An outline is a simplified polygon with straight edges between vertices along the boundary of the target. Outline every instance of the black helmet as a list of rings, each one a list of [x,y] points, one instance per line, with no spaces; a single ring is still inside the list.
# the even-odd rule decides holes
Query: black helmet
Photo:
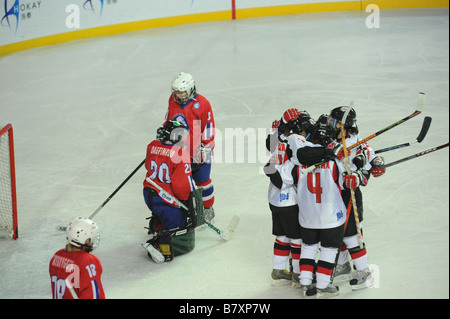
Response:
[[[332,135],[333,137],[333,131],[330,125],[328,125],[328,115],[326,114],[322,114],[318,119],[316,122],[315,128],[313,136],[313,142],[317,144],[321,144],[322,146],[326,146],[330,144],[333,140]]]
[[[170,120],[165,123],[163,127],[158,128],[156,138],[161,142],[167,144],[176,144],[180,142],[187,134],[187,130],[183,124],[181,122],[177,121]]]
[[[335,134],[334,138],[336,138],[339,133],[339,129],[336,126],[337,124],[342,122],[344,114],[348,110],[348,106],[340,106],[333,109],[328,117],[328,123],[333,130]],[[344,123],[344,127],[348,133],[358,133],[356,122],[356,111],[352,108],[351,108]]]
[[[311,117],[307,111],[301,111],[299,116],[293,123],[292,132],[296,134],[301,134],[304,130],[306,133],[306,139],[307,139],[314,133],[315,127],[315,121]]]

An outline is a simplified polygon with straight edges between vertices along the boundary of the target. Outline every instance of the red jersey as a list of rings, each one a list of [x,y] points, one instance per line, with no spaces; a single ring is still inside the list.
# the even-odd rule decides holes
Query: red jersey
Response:
[[[195,159],[196,151],[202,142],[204,146],[209,144],[212,150],[214,148],[215,124],[211,104],[206,98],[199,94],[197,95],[185,105],[181,105],[175,102],[171,95],[169,99],[168,108],[165,121],[172,120],[181,122],[189,132],[189,140],[186,141],[187,148],[191,157]]]
[[[105,295],[101,281],[102,267],[99,259],[94,255],[88,252],[80,251],[69,252],[64,249],[60,249],[52,258],[49,265],[49,270],[51,281],[53,299],[74,299],[66,285],[65,279],[68,279],[72,285],[79,299],[105,299]]]
[[[145,166],[147,170],[146,178],[148,177],[155,182],[165,190],[176,198],[183,200],[187,200],[190,194],[194,189],[191,172],[190,157],[186,150],[176,145],[171,145],[165,144],[157,140],[154,140],[148,145]],[[144,179],[143,186],[146,187],[151,187],[157,191],[161,198],[171,205],[175,206],[174,202],[166,198],[154,187]]]

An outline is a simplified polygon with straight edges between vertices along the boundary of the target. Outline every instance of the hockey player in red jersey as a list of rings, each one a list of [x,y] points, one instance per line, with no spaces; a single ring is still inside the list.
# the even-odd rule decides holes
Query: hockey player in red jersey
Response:
[[[201,223],[191,204],[194,199],[194,188],[191,171],[190,157],[188,153],[183,147],[188,132],[182,123],[175,121],[168,121],[158,129],[157,138],[148,145],[145,166],[147,170],[146,177],[143,183],[143,190],[145,202],[152,213],[149,224],[149,232],[150,238],[144,246],[153,260],[157,262],[171,261],[173,257],[190,251],[194,248],[195,238],[194,228]],[[189,212],[179,207],[174,199],[181,201],[185,206],[189,207]],[[176,236],[180,240],[173,240]],[[176,243],[180,244],[179,248]]]
[[[192,75],[182,72],[173,80],[171,87],[172,93],[168,102],[168,108],[165,121],[174,120],[182,123],[189,132],[189,137],[186,142],[186,147],[192,160],[192,176],[195,183],[202,190],[205,218],[212,222],[215,214],[213,207],[215,197],[213,184],[210,176],[211,172],[212,152],[215,145],[215,123],[212,108],[209,101],[197,91],[195,82]]]
[[[349,281],[353,290],[361,289],[370,286],[373,280],[369,269],[367,253],[365,243],[361,249],[358,240],[356,220],[353,212],[351,209],[350,189],[354,189],[356,201],[359,222],[363,222],[363,201],[360,186],[366,186],[371,175],[375,177],[383,175],[385,170],[382,166],[384,162],[382,157],[376,156],[373,150],[367,143],[364,143],[349,152],[351,175],[346,173],[344,177],[346,187],[342,193],[344,202],[350,211],[348,223],[346,227],[344,238],[344,245],[341,249],[335,273],[336,278],[344,274],[350,274],[351,270],[350,264],[348,260],[348,252],[349,252],[356,271],[355,278]],[[340,106],[333,109],[328,117],[328,123],[333,131],[333,138],[340,144],[343,137],[341,134],[341,125],[344,125],[345,145],[349,147],[354,144],[360,139],[357,125],[356,124],[356,111],[352,108],[349,112],[345,122],[346,123],[342,123],[343,116],[348,106]]]
[[[50,261],[49,266],[49,272],[51,281],[52,295],[53,299],[104,299],[105,295],[101,280],[102,270],[102,266],[99,259],[91,253],[98,245],[99,241],[99,230],[97,225],[90,220],[80,217],[72,221],[68,226],[66,231],[67,243],[64,249],[57,251]]]

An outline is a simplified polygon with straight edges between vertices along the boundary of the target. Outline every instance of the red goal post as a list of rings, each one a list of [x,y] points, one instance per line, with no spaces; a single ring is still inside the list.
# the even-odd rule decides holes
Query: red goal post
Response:
[[[18,234],[17,205],[16,190],[15,166],[14,155],[13,130],[12,124],[8,124],[4,125],[0,125],[0,230],[6,231],[9,237],[13,239],[18,239]]]

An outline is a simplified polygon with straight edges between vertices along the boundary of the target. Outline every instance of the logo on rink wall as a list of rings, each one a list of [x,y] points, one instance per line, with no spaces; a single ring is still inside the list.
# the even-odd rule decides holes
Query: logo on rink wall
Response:
[[[11,30],[13,27],[12,28],[13,21],[9,21],[15,17],[15,32],[17,32],[18,27],[19,23],[20,5],[19,1],[17,0],[14,1],[14,4],[10,5],[8,4],[8,0],[4,0],[3,9],[4,7],[4,14],[0,22],[2,26],[8,26]]]
[[[7,0],[2,0],[3,4],[2,6],[3,10],[2,17],[0,21],[0,26],[5,26],[17,33],[19,26],[20,21],[27,20],[31,19],[35,10],[39,10],[41,7],[42,1],[25,1],[13,0],[15,1]]]
[[[83,5],[83,8],[86,9],[93,11],[94,13],[98,12],[98,17],[100,18],[102,14],[104,5],[104,0],[86,0]]]
[[[97,16],[99,21],[102,16],[103,12],[106,5],[110,5],[117,4],[119,0],[82,0],[82,8],[87,11]],[[65,24],[68,29],[77,29],[81,27],[81,23],[80,6],[73,3],[66,6],[65,11],[67,14]]]

